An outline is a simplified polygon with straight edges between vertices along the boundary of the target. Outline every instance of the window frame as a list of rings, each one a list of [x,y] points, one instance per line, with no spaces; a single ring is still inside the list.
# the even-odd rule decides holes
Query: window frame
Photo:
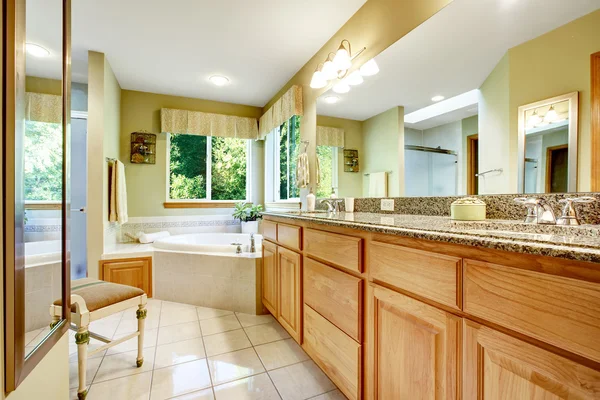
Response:
[[[281,176],[280,153],[281,131],[282,124],[274,129],[272,132],[272,140],[271,147],[268,149],[272,152],[273,160],[273,175],[271,183],[273,184],[273,198],[275,202],[296,202],[300,201],[300,196],[296,197],[289,197],[286,199],[281,199]],[[290,142],[292,135],[291,136],[290,126],[295,126],[295,119],[299,116],[294,116],[284,123],[288,123],[287,144],[287,159],[288,193],[290,193],[290,182],[296,180],[292,178],[290,168],[291,161],[290,154]],[[295,134],[299,135],[300,131]]]
[[[242,200],[211,200],[212,192],[212,136],[205,136],[207,139],[207,155],[206,160],[207,164],[206,169],[206,199],[174,199],[170,198],[170,145],[171,133],[167,133],[166,146],[166,179],[165,204],[172,203],[187,203],[210,204],[215,203],[229,206],[233,202],[250,202],[252,197],[251,188],[252,190],[252,176],[251,171],[253,152],[252,139],[241,139],[246,141],[247,150],[246,171],[246,198]],[[199,135],[190,135],[193,136],[201,136]]]

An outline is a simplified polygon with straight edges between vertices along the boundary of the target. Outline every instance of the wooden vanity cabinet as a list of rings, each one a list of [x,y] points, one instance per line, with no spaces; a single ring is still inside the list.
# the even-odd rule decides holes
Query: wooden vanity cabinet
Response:
[[[262,302],[272,315],[277,316],[278,312],[278,290],[279,286],[278,282],[277,261],[277,246],[270,242],[264,240],[262,247],[263,262],[262,265]]]
[[[109,282],[132,286],[144,290],[148,297],[152,298],[152,257],[137,257],[139,258],[108,259],[99,261],[100,279]]]
[[[368,284],[367,328],[369,332],[367,369],[370,382],[368,386],[367,398],[380,400],[395,399],[431,399],[448,400],[459,399],[459,371],[461,318],[409,297],[374,284]]]

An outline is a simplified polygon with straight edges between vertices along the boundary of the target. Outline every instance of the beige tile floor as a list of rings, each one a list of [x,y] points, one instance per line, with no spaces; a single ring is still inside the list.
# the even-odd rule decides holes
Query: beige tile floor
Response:
[[[345,398],[333,384],[278,323],[271,315],[257,316],[150,299],[146,324],[144,364],[140,369],[135,367],[137,339],[127,341],[89,359],[87,371],[89,388],[88,400],[159,400],[168,399],[191,400],[267,400],[275,399],[292,400],[341,400]],[[92,330],[108,337],[118,338],[136,330],[135,310],[131,309],[93,323]],[[74,334],[70,331],[70,399],[76,399],[77,375],[77,357]],[[37,335],[30,334],[31,344],[44,331],[40,331]],[[93,339],[89,344],[92,348],[101,344]]]

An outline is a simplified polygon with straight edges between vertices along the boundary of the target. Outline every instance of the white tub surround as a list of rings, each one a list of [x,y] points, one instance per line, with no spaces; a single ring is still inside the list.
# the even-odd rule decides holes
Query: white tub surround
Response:
[[[260,256],[262,245],[262,235],[254,235],[255,241],[255,252],[250,254],[250,234],[230,233],[221,233],[217,234],[209,233],[200,233],[198,234],[190,234],[178,235],[166,238],[160,239],[154,242],[154,248],[164,250],[210,253],[220,253],[235,254],[239,243],[243,252],[242,256],[247,257]]]

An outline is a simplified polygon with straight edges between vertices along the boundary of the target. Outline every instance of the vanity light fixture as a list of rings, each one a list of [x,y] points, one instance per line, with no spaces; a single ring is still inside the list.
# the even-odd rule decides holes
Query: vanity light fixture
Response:
[[[544,117],[544,121],[548,123],[552,123],[557,121],[558,115],[555,109],[554,110],[554,105],[551,105],[549,110]]]
[[[50,51],[43,47],[39,45],[32,43],[26,43],[26,52],[32,56],[40,58],[47,57],[50,55]]]
[[[440,95],[437,95],[433,97],[432,98],[431,100],[434,102],[438,102],[441,101],[445,99],[445,97]]]
[[[215,85],[220,87],[225,85],[229,83],[229,79],[227,77],[219,75],[214,75],[209,78],[209,81]]]
[[[353,71],[345,80],[348,84],[353,86],[363,84],[364,80],[363,76],[361,75],[359,71]]]
[[[331,95],[324,98],[324,101],[329,104],[334,104],[338,102],[340,97]]]
[[[542,122],[542,118],[538,115],[537,110],[538,109],[535,109],[532,115],[529,117],[527,122],[530,127],[534,127],[541,123]]]
[[[360,67],[360,74],[364,77],[376,75],[379,71],[379,67],[374,59],[371,59]]]
[[[333,91],[336,93],[341,94],[348,93],[350,90],[350,86],[344,79],[333,86]]]
[[[326,86],[327,86],[327,79],[326,78],[320,67],[321,65],[320,63],[319,65],[313,74],[310,85],[311,88],[316,89],[320,89]]]
[[[318,65],[311,79],[310,87],[314,89],[320,89],[326,86],[331,81],[338,79],[345,79],[349,70],[352,66],[352,61],[362,53],[367,48],[363,48],[355,54],[352,53],[350,41],[343,39],[336,53],[329,53],[324,63]],[[366,69],[366,73],[360,72],[353,76],[351,80],[342,85],[339,93],[345,93],[349,91],[349,84],[356,85],[362,83],[362,76],[366,76],[373,75],[378,72],[378,68],[374,61],[370,60]]]

